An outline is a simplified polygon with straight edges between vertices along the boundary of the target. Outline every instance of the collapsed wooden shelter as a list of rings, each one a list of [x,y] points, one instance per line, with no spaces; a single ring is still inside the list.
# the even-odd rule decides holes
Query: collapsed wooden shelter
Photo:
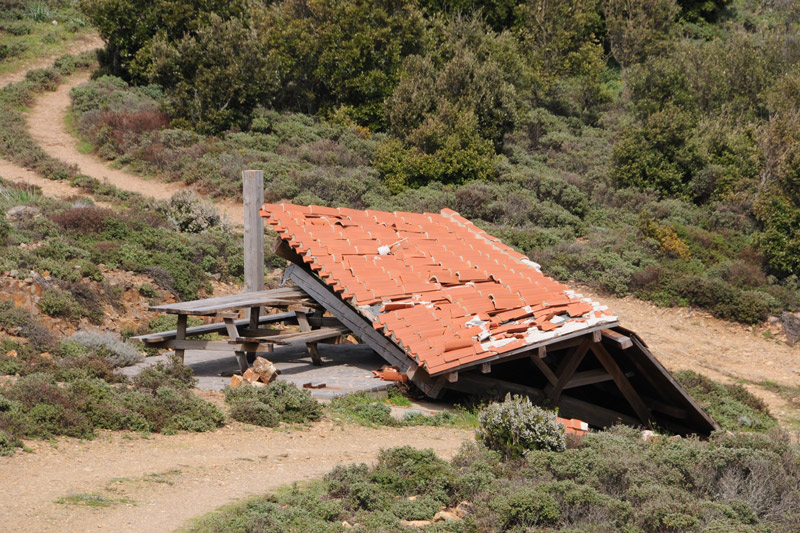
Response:
[[[290,262],[284,276],[284,288],[264,291],[251,278],[249,293],[153,307],[178,316],[178,330],[137,337],[152,347],[174,349],[181,357],[186,349],[234,351],[242,372],[257,354],[268,354],[276,345],[306,344],[313,364],[322,364],[317,343],[335,343],[350,331],[430,397],[439,399],[449,390],[472,394],[512,392],[529,396],[534,403],[558,408],[560,415],[582,420],[597,428],[617,423],[665,429],[678,434],[706,435],[720,428],[658,362],[638,335],[621,327],[610,310],[544,275],[538,265],[451,210],[424,214],[264,203],[259,213],[278,235],[275,252]],[[218,315],[222,323],[186,328],[187,316]],[[214,332],[228,334],[225,341],[194,340],[190,337]],[[245,231],[246,245],[264,238]],[[236,320],[240,309],[249,309],[249,318]],[[275,324],[297,326],[299,331],[274,328]],[[263,280],[263,271],[250,277]]]
[[[529,395],[534,402],[559,408],[560,413],[602,428],[615,423],[664,428],[679,434],[708,434],[719,427],[658,362],[638,336],[620,326],[608,309],[544,275],[539,266],[451,210],[424,214],[276,204],[264,204],[261,214],[279,237],[275,251],[292,263],[284,276],[386,360],[408,374],[410,380],[430,397],[439,398],[447,389],[470,393],[511,392]]]

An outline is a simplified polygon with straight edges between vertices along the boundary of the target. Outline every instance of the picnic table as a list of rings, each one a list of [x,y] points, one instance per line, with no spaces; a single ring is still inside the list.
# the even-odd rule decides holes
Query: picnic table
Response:
[[[150,311],[157,311],[177,315],[177,329],[133,337],[133,339],[154,348],[174,350],[176,355],[183,360],[186,349],[234,352],[240,369],[243,373],[256,355],[272,352],[275,345],[287,345],[305,343],[314,365],[322,364],[317,347],[318,342],[335,341],[350,331],[333,317],[322,317],[322,308],[303,291],[295,286],[245,293],[149,307]],[[187,328],[189,316],[215,316],[222,321]],[[224,341],[195,339],[190,338],[213,333],[227,334],[228,339]],[[299,331],[267,327],[279,324],[286,326],[297,326]],[[238,319],[242,310],[249,310],[249,318]],[[267,309],[278,312],[263,313]]]

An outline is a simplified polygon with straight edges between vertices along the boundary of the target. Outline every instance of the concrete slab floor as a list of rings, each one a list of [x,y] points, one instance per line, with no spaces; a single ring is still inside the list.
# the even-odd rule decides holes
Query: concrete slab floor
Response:
[[[371,371],[379,368],[386,362],[366,345],[353,344],[328,345],[319,343],[318,347],[323,361],[322,367],[313,366],[304,345],[279,347],[267,357],[281,372],[278,379],[289,381],[300,387],[308,383],[316,385],[324,383],[326,387],[317,389],[309,389],[313,396],[321,400],[358,391],[380,391],[388,389],[394,384],[374,377]],[[185,364],[193,370],[198,382],[198,388],[208,390],[221,390],[230,384],[230,374],[240,372],[233,352],[227,353],[214,351],[186,350],[185,355]],[[147,358],[141,363],[121,370],[128,376],[135,376],[143,369],[168,359],[168,354]]]

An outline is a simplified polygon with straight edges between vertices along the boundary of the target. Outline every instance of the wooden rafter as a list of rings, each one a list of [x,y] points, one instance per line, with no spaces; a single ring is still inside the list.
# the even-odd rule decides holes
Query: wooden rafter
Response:
[[[564,387],[573,375],[591,346],[591,337],[585,337],[583,341],[564,356],[556,372],[557,382],[546,385],[545,392],[552,401],[557,401]]]
[[[601,343],[593,343],[590,348],[601,364],[612,377],[620,391],[631,406],[638,417],[645,425],[652,425],[653,419],[650,411],[616,362],[606,349]]]

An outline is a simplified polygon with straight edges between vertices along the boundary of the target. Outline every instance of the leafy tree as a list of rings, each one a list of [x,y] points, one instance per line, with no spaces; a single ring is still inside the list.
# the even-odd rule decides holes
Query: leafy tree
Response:
[[[151,80],[167,88],[168,102],[167,109],[175,119],[175,126],[185,125],[203,133],[217,133],[233,127],[245,128],[249,125],[252,110],[278,90],[279,82],[275,73],[274,63],[255,29],[249,27],[246,22],[237,18],[226,20],[212,14],[209,23],[193,34],[187,34],[177,41],[170,42],[162,35],[155,36],[151,48],[153,61]]]
[[[240,17],[246,13],[249,0],[198,0],[190,2],[183,0],[80,0],[82,8],[107,44],[100,56],[101,66],[105,73],[115,75],[130,81],[144,82],[148,78],[151,61],[151,46],[156,35],[169,42],[182,38],[186,33],[193,34],[210,23],[212,14],[224,20],[234,17]]]
[[[354,122],[377,129],[384,127],[383,100],[390,95],[397,82],[403,58],[420,50],[424,25],[422,16],[413,0],[284,0],[265,11],[258,25],[269,54],[275,61],[281,87],[272,102],[277,108],[295,110],[310,113],[331,112],[341,105]]]
[[[495,32],[512,27],[515,19],[515,9],[517,2],[513,0],[489,0],[485,1],[467,0],[419,0],[419,4],[425,11],[429,15],[444,13],[452,15],[473,14],[479,15]]]
[[[681,18],[689,22],[714,21],[732,2],[732,0],[678,0],[681,10]]]
[[[786,275],[800,273],[800,72],[795,71],[786,75],[770,92],[769,99],[771,110],[770,122],[762,130],[761,144],[766,160],[761,180],[764,185],[755,208],[756,216],[763,226],[760,243],[771,268],[778,273]]]
[[[625,66],[641,61],[647,57],[660,54],[665,50],[674,36],[676,27],[675,20],[680,9],[675,0],[654,0],[645,2],[634,0],[604,0],[603,5],[606,27],[606,35],[612,54],[619,64]]]
[[[608,96],[602,88],[602,74],[606,67],[603,48],[599,40],[603,30],[599,0],[579,0],[572,2],[564,2],[553,0],[527,0],[519,5],[515,30],[523,51],[542,87],[545,98],[540,102],[559,112],[573,112],[589,118],[595,118],[592,108],[608,100]],[[565,106],[558,94],[568,91],[575,96],[576,104]]]

